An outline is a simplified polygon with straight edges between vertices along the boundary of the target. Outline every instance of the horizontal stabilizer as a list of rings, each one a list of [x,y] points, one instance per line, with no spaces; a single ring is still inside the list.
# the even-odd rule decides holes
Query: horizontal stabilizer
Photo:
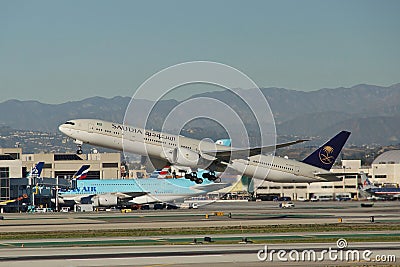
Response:
[[[343,180],[336,174],[334,173],[320,173],[322,174],[317,174],[315,175],[325,180],[323,181],[325,182],[335,182]]]

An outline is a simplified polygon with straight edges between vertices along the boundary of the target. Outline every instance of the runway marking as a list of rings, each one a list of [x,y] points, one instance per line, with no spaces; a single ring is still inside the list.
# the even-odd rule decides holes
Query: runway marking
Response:
[[[0,246],[9,247],[15,247],[15,244],[5,243],[0,243]]]
[[[122,260],[131,259],[135,259],[138,257],[109,257],[107,258],[102,258],[80,259],[67,259],[65,260],[72,261],[83,261],[102,260],[109,259]],[[204,257],[204,255],[183,255],[181,256],[178,255],[174,256],[166,256],[148,257],[140,257],[140,259],[153,259],[158,258],[156,259],[165,258],[189,258]],[[208,257],[221,257],[224,255],[220,254],[214,254],[212,255],[206,255],[208,259]]]

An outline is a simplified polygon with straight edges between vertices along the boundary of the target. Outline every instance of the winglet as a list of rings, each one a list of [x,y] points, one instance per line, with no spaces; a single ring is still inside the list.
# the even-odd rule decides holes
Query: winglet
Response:
[[[231,145],[232,140],[230,139],[220,139],[216,141],[215,144],[220,145],[226,146],[230,147]]]
[[[313,153],[303,160],[304,163],[320,168],[327,170],[330,170],[335,161],[343,147],[350,135],[350,132],[346,131],[342,131],[335,136],[322,146],[315,151]]]

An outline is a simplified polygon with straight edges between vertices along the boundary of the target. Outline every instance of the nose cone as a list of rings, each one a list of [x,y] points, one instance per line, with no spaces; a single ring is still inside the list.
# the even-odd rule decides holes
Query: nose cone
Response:
[[[73,133],[73,126],[72,126],[68,124],[63,124],[58,127],[60,132],[61,132],[69,137],[73,137],[71,136]]]

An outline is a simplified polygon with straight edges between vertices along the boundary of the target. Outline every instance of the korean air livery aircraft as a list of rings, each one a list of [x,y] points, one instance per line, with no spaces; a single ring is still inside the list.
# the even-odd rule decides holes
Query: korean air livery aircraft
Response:
[[[291,182],[296,183],[305,182],[309,183],[314,182],[337,181],[341,179],[338,177],[345,174],[332,173],[330,170],[340,152],[350,135],[350,132],[342,131],[327,142],[302,161],[298,161],[280,157],[267,155],[258,155],[252,156],[247,159],[235,159],[227,165],[245,175],[257,179],[274,181],[275,182]]]
[[[272,152],[277,148],[288,146],[306,141],[307,140],[300,140],[271,146],[247,148],[234,148],[230,146],[226,146],[226,142],[215,143],[189,138],[182,136],[153,131],[135,127],[100,120],[84,119],[71,120],[59,126],[59,130],[66,135],[74,140],[78,147],[78,153],[81,153],[81,146],[85,143],[97,146],[128,152],[149,157],[155,168],[161,168],[167,165],[172,165],[189,167],[195,169],[199,168],[211,171],[204,174],[202,177],[212,181],[218,179],[215,175],[215,171],[224,171],[227,165],[222,162],[229,162],[231,158],[237,158],[245,156],[253,156],[266,151]]]
[[[377,197],[381,197],[385,199],[390,199],[399,198],[400,196],[400,188],[394,187],[378,187],[371,183],[366,174],[362,172],[361,175],[361,190],[362,190],[370,195],[372,199],[376,198]]]
[[[59,203],[68,205],[81,204],[92,204],[95,206],[116,206],[124,203],[139,204],[156,203],[160,202],[164,203],[182,199],[188,197],[202,195],[221,189],[229,185],[225,183],[217,183],[207,180],[201,184],[197,184],[193,181],[179,178],[160,179],[156,178],[147,178],[143,179],[99,179],[95,180],[73,179],[73,189],[62,192],[59,192]]]

